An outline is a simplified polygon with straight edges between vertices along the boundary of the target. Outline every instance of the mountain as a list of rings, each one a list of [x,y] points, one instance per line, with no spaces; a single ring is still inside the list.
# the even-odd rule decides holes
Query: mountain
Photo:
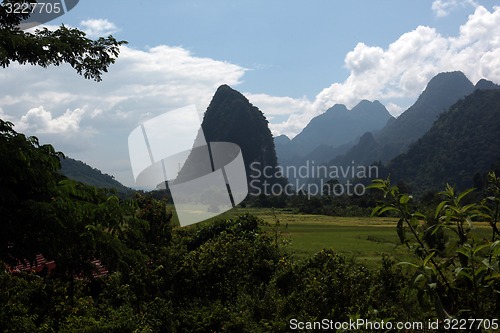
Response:
[[[284,165],[297,164],[301,159],[315,157],[324,158],[327,156],[332,157],[331,153],[342,153],[350,147],[349,143],[355,140],[364,133],[368,131],[375,131],[381,129],[392,117],[384,106],[378,101],[371,102],[364,99],[350,111],[345,105],[339,104],[335,105],[324,113],[312,119],[306,127],[298,135],[288,142],[282,140],[276,145],[279,163]],[[326,162],[328,158],[324,160],[318,162]],[[333,149],[342,146],[342,149]]]
[[[485,79],[481,79],[476,83],[475,88],[477,90],[489,90],[500,89],[500,85],[496,84],[491,81]]]
[[[410,185],[414,191],[419,192],[442,189],[447,182],[461,189],[480,185],[482,176],[500,160],[500,139],[498,135],[500,131],[500,90],[478,90],[452,106],[449,111],[442,114],[427,133],[414,144],[410,148],[407,153],[401,154],[390,162],[388,166],[395,180],[402,180]]]
[[[358,147],[358,145],[366,145],[366,142],[360,142],[349,150],[344,156],[339,156],[331,162],[334,164],[341,165],[348,165],[354,160],[357,164],[366,165],[370,164],[375,161],[380,161],[387,162],[401,153],[407,151],[408,147],[428,131],[438,116],[459,100],[474,91],[475,87],[462,72],[452,72],[440,73],[431,79],[415,103],[397,118],[388,122],[379,132],[375,132],[373,137],[376,143],[371,143],[371,149],[368,151],[362,147]]]
[[[261,111],[250,103],[248,99],[239,92],[226,85],[222,85],[217,90],[204,115],[201,127],[207,142],[229,142],[237,144],[241,149],[249,182],[257,178],[261,180],[260,184],[265,180],[270,184],[285,181],[277,177],[264,177],[263,170],[273,170],[278,166],[274,142],[267,120]],[[180,182],[186,179],[192,179],[193,170],[193,166],[201,164],[192,159],[196,158],[190,155],[175,182]]]
[[[70,179],[100,188],[115,189],[119,195],[127,196],[132,193],[133,190],[123,185],[112,176],[103,173],[99,170],[88,165],[84,162],[67,157],[61,159],[61,168],[60,173]]]

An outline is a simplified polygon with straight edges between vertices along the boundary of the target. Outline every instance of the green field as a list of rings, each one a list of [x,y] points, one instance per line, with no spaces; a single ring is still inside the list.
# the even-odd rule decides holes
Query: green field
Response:
[[[237,215],[247,212],[257,216],[269,224],[268,229],[276,230],[276,222],[279,222],[279,231],[283,239],[289,241],[288,249],[293,253],[296,259],[301,260],[309,257],[325,248],[330,248],[349,257],[354,257],[372,267],[377,266],[381,262],[383,253],[390,254],[401,260],[408,258],[406,249],[402,246],[398,246],[398,241],[395,226],[397,220],[392,218],[348,217],[337,217],[320,215],[297,214],[283,210],[259,209],[243,209],[239,208],[228,212],[226,216]]]
[[[294,213],[289,210],[253,208],[235,208],[218,216],[216,219],[223,219],[234,218],[245,213],[249,213],[258,217],[267,223],[266,229],[279,231],[281,238],[289,245],[285,245],[297,260],[303,260],[326,248],[330,248],[349,257],[353,257],[371,267],[376,267],[381,263],[383,254],[390,255],[400,261],[411,260],[411,256],[407,248],[399,243],[396,231],[396,225],[397,219],[393,218],[367,217],[338,217],[321,215],[301,214]],[[488,225],[478,224],[476,232],[482,239],[488,237],[490,231]]]

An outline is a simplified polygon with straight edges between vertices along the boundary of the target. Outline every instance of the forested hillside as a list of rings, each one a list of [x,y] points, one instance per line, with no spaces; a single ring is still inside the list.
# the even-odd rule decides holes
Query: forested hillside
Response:
[[[405,181],[416,190],[420,192],[428,190],[437,191],[447,183],[454,185],[461,189],[472,187],[482,187],[485,183],[485,176],[488,170],[491,170],[500,159],[500,141],[498,136],[500,132],[500,90],[477,90],[451,107],[449,111],[443,113],[428,132],[414,144],[410,148],[407,153],[400,155],[390,162],[388,166],[391,170],[394,178]]]
[[[83,162],[76,160],[66,156],[67,157],[61,158],[61,173],[68,178],[74,180],[93,186],[100,188],[114,189],[122,196],[130,195],[133,191],[131,189],[126,187],[119,182],[112,176],[103,173],[99,170],[88,165]]]

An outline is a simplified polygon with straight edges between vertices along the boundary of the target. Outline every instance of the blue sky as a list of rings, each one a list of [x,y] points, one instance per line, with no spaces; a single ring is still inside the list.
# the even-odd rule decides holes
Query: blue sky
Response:
[[[174,1],[82,0],[72,11],[48,24],[49,28],[62,24],[83,29],[92,37],[110,34],[128,41],[117,62],[103,78],[103,82],[97,83],[83,79],[66,66],[46,69],[15,65],[0,71],[0,82],[3,92],[0,96],[0,117],[15,122],[16,130],[35,135],[71,156],[113,175],[127,185],[133,185],[127,147],[127,136],[141,122],[171,110],[193,104],[203,113],[218,85],[226,83],[243,93],[265,113],[274,134],[296,135],[310,119],[338,102],[353,108],[361,99],[380,100],[392,114],[398,115],[414,102],[431,77],[442,71],[462,70],[474,83],[482,77],[500,83],[500,6],[500,2],[488,0],[445,0],[411,1],[407,0],[303,1]]]

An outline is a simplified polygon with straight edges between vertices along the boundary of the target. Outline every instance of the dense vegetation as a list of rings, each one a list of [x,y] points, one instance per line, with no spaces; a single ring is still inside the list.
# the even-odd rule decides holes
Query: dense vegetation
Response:
[[[419,246],[410,248],[415,252],[415,264],[421,257],[424,265],[406,270],[387,258],[379,269],[371,270],[330,250],[323,250],[307,260],[297,261],[288,253],[276,228],[263,226],[261,221],[249,214],[189,228],[173,227],[165,203],[146,195],[138,195],[132,200],[124,201],[102,190],[67,179],[58,173],[60,155],[49,145],[40,146],[35,138],[15,132],[10,123],[1,121],[0,158],[8,163],[2,164],[1,193],[2,234],[0,259],[6,268],[0,272],[0,327],[6,332],[147,332],[200,332],[215,331],[238,332],[287,332],[292,318],[313,321],[324,317],[338,322],[360,317],[375,320],[425,320],[449,315],[465,318],[494,318],[498,305],[498,232],[496,226],[500,199],[499,180],[492,177],[488,201],[482,206],[476,205],[462,212],[461,194],[455,204],[451,201],[437,207],[443,227],[458,221],[461,227],[482,212],[481,218],[490,221],[493,230],[491,241],[474,240],[465,227],[456,242],[446,237],[450,245],[433,250],[445,235],[419,236]],[[382,182],[380,188],[397,199],[401,206],[385,206],[399,211],[403,220],[415,227],[417,216],[430,223],[431,219],[413,212],[409,196]],[[39,253],[56,263],[55,269],[36,274],[29,272],[10,272],[13,265],[25,260],[33,262]],[[109,272],[97,277],[92,262],[98,258]],[[438,276],[437,268],[444,272],[445,279]],[[450,200],[455,200],[450,188],[447,194]],[[400,238],[403,243],[411,244],[406,238]],[[441,261],[456,263],[442,266]],[[389,210],[379,207],[378,213]]]
[[[407,153],[403,154],[392,160],[388,167],[392,172],[394,178],[405,180],[415,190],[421,192],[443,188],[446,183],[452,184],[463,190],[470,187],[483,188],[486,183],[486,174],[500,160],[500,142],[497,137],[500,130],[500,90],[476,90],[475,92],[453,105],[450,110],[442,114],[432,127],[424,136],[411,146]]]
[[[499,245],[500,179],[492,172],[484,179],[482,192],[457,192],[448,185],[438,201],[433,197],[421,211],[401,183],[395,187],[387,180],[376,180],[369,196],[309,198],[304,192],[290,198],[259,196],[252,204],[269,205],[293,205],[303,210],[345,207],[346,212],[357,206],[363,215],[375,205],[374,214],[390,214],[399,218],[395,232],[413,257],[407,265],[397,265],[388,257],[378,269],[369,269],[330,250],[323,250],[306,260],[298,261],[287,251],[277,223],[271,227],[249,214],[232,219],[215,221],[186,228],[175,227],[165,199],[159,200],[161,195],[137,193],[133,199],[122,200],[112,192],[68,179],[60,173],[62,155],[49,145],[40,145],[36,137],[28,137],[13,130],[13,124],[0,120],[0,305],[0,331],[9,332],[288,332],[290,320],[315,321],[324,318],[337,322],[360,318],[371,320],[416,321],[475,318],[496,319],[500,305]],[[0,10],[0,61],[4,67],[13,62],[37,64],[44,67],[67,62],[85,77],[99,80],[118,53],[119,42],[110,37],[92,42],[78,29],[43,30],[34,34],[23,33],[16,27],[22,18]],[[264,167],[277,165],[273,145],[264,115],[240,94],[223,85],[205,116],[204,129],[209,141],[225,140],[237,143],[247,152],[245,162],[260,161]],[[473,232],[475,223],[487,223],[491,230],[488,240],[477,238]],[[37,260],[41,255],[54,264],[38,270]],[[257,132],[252,130],[251,123],[259,126]]]

